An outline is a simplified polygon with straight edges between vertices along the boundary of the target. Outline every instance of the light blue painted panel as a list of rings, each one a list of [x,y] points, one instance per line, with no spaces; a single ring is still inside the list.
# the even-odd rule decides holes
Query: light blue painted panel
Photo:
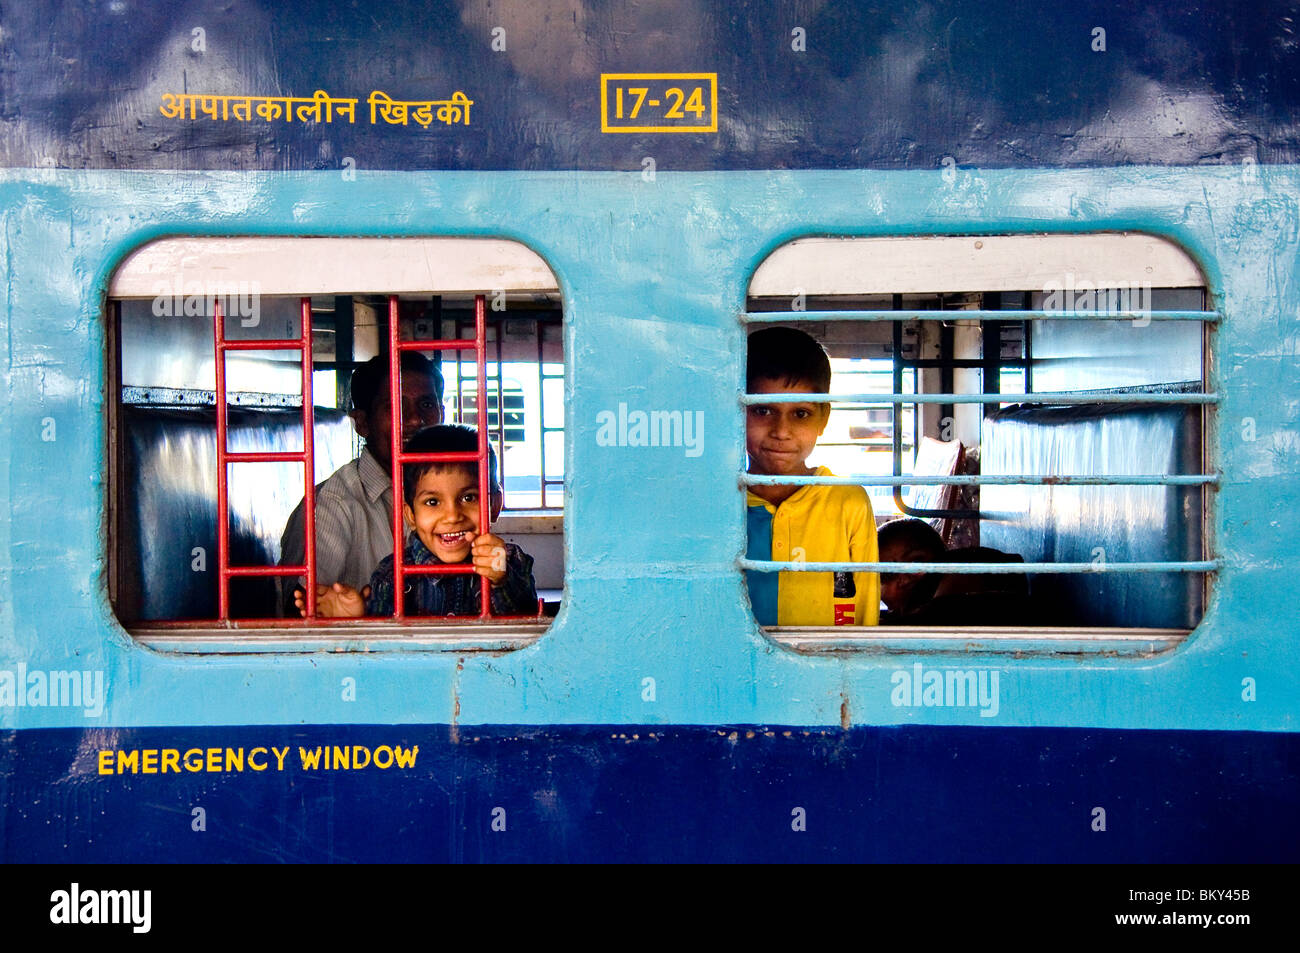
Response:
[[[0,173],[6,279],[0,286],[0,457],[0,667],[103,669],[109,702],[97,720],[70,709],[0,707],[0,727],[335,723],[763,723],[805,725],[916,723],[1295,730],[1300,665],[1293,591],[1300,560],[1290,536],[1300,501],[1300,287],[1297,283],[1297,168],[1270,165],[1249,182],[1230,168],[961,172],[953,185],[936,172],[671,173],[647,183],[636,173],[360,173],[350,182],[333,173],[171,174],[16,170]],[[743,502],[735,481],[741,462],[741,310],[750,273],[773,248],[799,235],[1052,232],[1143,230],[1180,241],[1201,264],[1225,319],[1215,335],[1212,385],[1224,393],[1213,450],[1224,479],[1214,498],[1215,551],[1225,564],[1204,622],[1184,647],[1155,659],[1055,658],[1025,660],[1005,655],[926,657],[927,664],[998,668],[1001,694],[997,716],[983,719],[975,708],[899,707],[891,703],[891,674],[911,667],[917,656],[801,656],[772,644],[752,624],[736,559],[742,550]],[[124,255],[153,237],[179,234],[484,235],[518,239],[538,251],[558,275],[566,307],[568,459],[565,608],[549,633],[533,647],[497,656],[421,652],[190,657],[163,656],[132,643],[108,610],[104,581],[105,375],[102,307],[108,275]],[[598,447],[595,416],[623,401],[631,408],[703,411],[704,453],[690,458],[679,448]],[[340,679],[357,677],[357,701],[341,701]],[[1258,701],[1241,699],[1245,677],[1258,679]],[[646,678],[655,679],[654,701],[642,700]]]

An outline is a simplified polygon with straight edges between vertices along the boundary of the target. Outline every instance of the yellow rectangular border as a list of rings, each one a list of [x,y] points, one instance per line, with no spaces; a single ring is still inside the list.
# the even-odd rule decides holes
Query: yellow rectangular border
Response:
[[[718,92],[717,73],[601,73],[600,81],[601,133],[716,133],[718,118],[717,106]],[[706,126],[610,126],[608,122],[608,83],[612,80],[666,80],[685,79],[708,80],[710,88],[711,125]]]

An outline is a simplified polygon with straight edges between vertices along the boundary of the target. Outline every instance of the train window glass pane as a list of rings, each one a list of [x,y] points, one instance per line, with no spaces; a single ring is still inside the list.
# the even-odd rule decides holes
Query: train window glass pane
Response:
[[[544,431],[542,421],[557,414],[542,398],[563,401],[562,307],[553,277],[536,256],[514,243],[474,240],[185,239],[157,242],[136,252],[114,276],[109,299],[111,404],[110,592],[116,613],[138,638],[167,649],[239,640],[240,631],[256,632],[261,644],[320,638],[407,642],[422,629],[436,629],[438,648],[511,648],[537,639],[559,607],[563,586],[563,418]],[[458,618],[444,622],[406,604],[404,619],[368,614],[362,618],[295,618],[290,594],[299,576],[244,575],[241,570],[304,563],[303,308],[309,313],[315,487],[355,471],[362,490],[373,483],[384,511],[360,515],[372,544],[386,532],[385,554],[392,555],[390,454],[368,449],[363,429],[375,428],[386,401],[390,339],[399,340],[405,362],[412,347],[439,370],[444,381],[441,407],[419,408],[406,371],[402,377],[405,430],[437,420],[477,428],[479,421],[475,348],[446,348],[446,341],[475,339],[477,297],[483,299],[486,423],[507,503],[491,530],[530,557],[536,598],[526,612],[495,608],[488,638],[459,602],[449,601]],[[226,465],[228,583],[223,614],[218,536],[217,377],[213,308],[223,313],[226,452],[240,456]],[[367,413],[352,413],[353,372],[368,365],[383,383]],[[317,498],[316,566],[325,573],[331,527]],[[514,275],[520,288],[473,287],[490,276]],[[559,456],[543,454],[546,439],[559,436]],[[365,551],[363,542],[351,537],[342,548],[350,554]],[[232,286],[229,274],[246,276]]]
[[[1096,235],[926,239],[812,239],[785,245],[760,266],[752,281],[746,317],[751,335],[775,327],[799,328],[824,347],[831,369],[829,422],[793,486],[763,470],[764,455],[748,460],[747,553],[742,563],[756,617],[778,640],[797,647],[886,646],[928,631],[938,639],[981,629],[980,648],[1040,646],[1065,637],[1089,640],[1102,651],[1147,652],[1176,645],[1194,629],[1205,612],[1214,560],[1209,530],[1214,470],[1206,455],[1215,400],[1205,380],[1215,320],[1203,277],[1189,258],[1170,243],[1143,235]],[[825,525],[805,534],[817,543],[785,556],[801,541],[796,516],[822,494],[856,494],[865,489],[883,542],[877,559],[828,555]],[[879,626],[856,626],[841,581],[869,563],[895,563],[883,580]],[[775,408],[753,393],[744,399],[747,420],[755,407]],[[756,492],[767,495],[767,520],[755,519]],[[781,523],[780,509],[786,497],[795,502]],[[924,572],[903,571],[917,561],[929,564]],[[835,564],[809,573],[798,564]],[[809,577],[827,588],[822,599]]]

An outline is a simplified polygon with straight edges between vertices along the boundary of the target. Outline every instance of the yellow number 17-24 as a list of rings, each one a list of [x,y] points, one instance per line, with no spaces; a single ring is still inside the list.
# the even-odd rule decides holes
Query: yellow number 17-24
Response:
[[[702,118],[706,110],[702,97],[703,91],[702,87],[694,87],[688,98],[681,88],[672,87],[665,90],[665,97],[673,101],[665,113],[663,118],[674,119],[685,118],[684,112],[694,112],[697,118]],[[630,112],[625,118],[636,119],[645,101],[649,91],[648,87],[628,87],[626,92],[636,97]],[[615,119],[625,119],[624,102],[624,87],[618,87],[616,92]],[[657,105],[657,101],[652,101],[652,105]]]

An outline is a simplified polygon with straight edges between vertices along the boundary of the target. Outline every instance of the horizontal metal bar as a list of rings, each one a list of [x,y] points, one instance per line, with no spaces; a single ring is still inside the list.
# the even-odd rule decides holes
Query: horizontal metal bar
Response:
[[[281,451],[279,452],[227,452],[224,456],[224,460],[227,464],[236,463],[273,463],[292,462],[301,463],[306,460],[305,452]]]
[[[1212,572],[1219,569],[1219,560],[1180,562],[1144,562],[1122,563],[1103,562],[1063,563],[875,562],[783,562],[754,560],[742,558],[736,562],[740,569],[762,572],[865,572],[900,574],[937,573],[974,574],[1018,574],[1025,573],[1070,574],[1131,572],[1136,573],[1199,572]]]
[[[1221,320],[1220,312],[1177,310],[1098,311],[1062,310],[870,310],[797,311],[747,312],[740,315],[741,323],[772,323],[850,321],[882,322],[926,320],[950,321],[955,320],[1010,321],[1043,320],[1195,321],[1212,323]]]
[[[978,369],[988,367],[990,363],[980,359],[910,359],[906,357],[899,357],[898,363],[905,368],[972,369]],[[1008,358],[998,357],[995,362],[999,368],[1023,368],[1032,362],[1022,358]],[[1040,365],[1051,359],[1038,359],[1032,363]]]
[[[235,341],[223,340],[217,344],[218,350],[233,350],[237,351],[254,350],[289,350],[303,352],[303,342],[301,338],[293,339],[269,339],[239,340]]]
[[[415,463],[448,463],[479,462],[480,458],[476,451],[437,451],[433,452],[404,452],[398,455],[398,462],[402,464]]]
[[[740,484],[747,486],[780,485],[800,486],[815,485],[865,486],[919,486],[1080,485],[1084,486],[1177,485],[1201,485],[1218,483],[1220,477],[1215,474],[1135,475],[964,475],[942,476],[787,476],[757,475],[741,473]]]
[[[473,565],[469,563],[439,563],[437,564],[404,564],[403,569],[406,574],[443,575],[471,574],[476,571]]]
[[[123,386],[121,393],[121,403],[127,405],[137,405],[157,407],[192,406],[214,406],[216,402],[215,392],[211,390],[153,387]],[[263,407],[301,407],[302,397],[301,392],[290,394],[276,394],[253,392],[231,392],[227,390],[227,405]]]
[[[306,566],[230,566],[222,570],[222,575],[246,577],[306,575]]]
[[[1107,393],[1092,394],[1041,392],[1030,394],[960,394],[942,393],[920,394],[844,394],[808,393],[741,394],[739,402],[743,405],[756,405],[798,403],[845,403],[875,405],[910,404],[1045,404],[1078,405],[1098,403],[1131,404],[1214,404],[1220,399],[1217,393],[1172,394],[1168,393]]]
[[[452,350],[473,350],[476,346],[476,342],[472,339],[444,339],[446,340],[423,341],[403,341],[398,343],[398,351]]]

